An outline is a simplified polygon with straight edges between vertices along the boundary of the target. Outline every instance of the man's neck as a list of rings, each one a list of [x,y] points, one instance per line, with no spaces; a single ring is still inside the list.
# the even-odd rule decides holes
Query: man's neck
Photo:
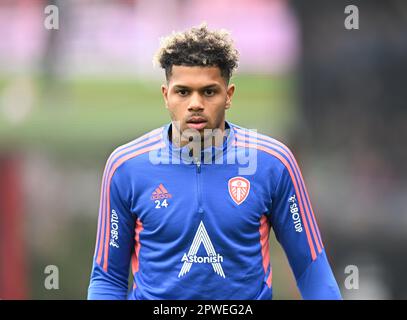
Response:
[[[216,129],[207,129],[202,133],[197,131],[195,135],[191,135],[192,131],[189,131],[181,133],[178,127],[172,123],[169,132],[169,139],[175,147],[183,147],[187,146],[196,150],[197,149],[203,150],[209,147],[221,147],[226,139],[225,133],[225,129],[229,129],[227,123],[224,121],[222,126]]]

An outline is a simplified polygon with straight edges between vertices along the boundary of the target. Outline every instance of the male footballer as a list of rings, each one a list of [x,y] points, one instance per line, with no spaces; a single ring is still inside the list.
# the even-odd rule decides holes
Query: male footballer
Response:
[[[92,272],[87,299],[216,299],[261,300],[272,299],[272,270],[270,264],[269,235],[271,227],[285,252],[303,299],[341,299],[341,295],[329,264],[302,174],[292,153],[284,144],[272,138],[241,127],[225,120],[226,110],[230,108],[235,88],[230,79],[238,64],[238,54],[228,33],[224,31],[210,31],[205,24],[180,33],[175,33],[166,38],[156,56],[159,65],[165,70],[166,83],[160,88],[172,121],[116,149],[107,160],[102,182],[97,237]],[[134,283],[128,289],[129,269]]]

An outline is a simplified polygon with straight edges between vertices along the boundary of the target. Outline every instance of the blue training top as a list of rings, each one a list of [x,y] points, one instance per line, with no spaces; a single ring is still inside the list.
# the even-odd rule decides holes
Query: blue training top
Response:
[[[292,153],[283,143],[271,138],[226,122],[226,138],[222,147],[209,147],[202,150],[200,159],[193,159],[188,146],[177,148],[170,142],[168,134],[171,129],[170,123],[116,149],[109,158],[105,167],[101,189],[98,229],[94,259],[88,294],[88,299],[224,299],[250,300],[272,298],[272,275],[269,250],[269,232],[272,227],[287,256],[303,299],[341,299],[340,292],[327,259],[321,237],[304,182],[300,170]],[[130,266],[133,274],[133,286],[129,292],[128,284]]]

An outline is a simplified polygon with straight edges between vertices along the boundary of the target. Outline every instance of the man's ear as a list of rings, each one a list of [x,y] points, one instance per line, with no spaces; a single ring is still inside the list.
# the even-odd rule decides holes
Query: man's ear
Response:
[[[164,83],[161,87],[162,94],[165,102],[166,107],[168,110],[168,88]]]
[[[226,107],[226,109],[229,109],[231,107],[232,99],[233,95],[235,91],[235,86],[234,84],[230,84],[228,87],[227,92]]]

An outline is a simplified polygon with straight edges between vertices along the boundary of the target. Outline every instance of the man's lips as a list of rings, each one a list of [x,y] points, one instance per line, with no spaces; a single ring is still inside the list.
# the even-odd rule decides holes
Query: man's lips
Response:
[[[206,118],[205,118],[201,116],[194,116],[190,117],[187,121],[187,123],[198,123],[207,122]]]
[[[201,130],[206,127],[207,121],[204,117],[197,116],[193,116],[187,120],[187,126],[192,129],[199,130]]]

